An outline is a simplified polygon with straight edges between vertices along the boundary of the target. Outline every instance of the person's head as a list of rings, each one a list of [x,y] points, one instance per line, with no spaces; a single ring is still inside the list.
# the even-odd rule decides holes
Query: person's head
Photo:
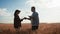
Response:
[[[35,12],[35,7],[33,7],[35,6],[31,7],[31,11],[34,12]]]
[[[19,10],[15,10],[15,11],[14,15],[18,15],[21,11]]]

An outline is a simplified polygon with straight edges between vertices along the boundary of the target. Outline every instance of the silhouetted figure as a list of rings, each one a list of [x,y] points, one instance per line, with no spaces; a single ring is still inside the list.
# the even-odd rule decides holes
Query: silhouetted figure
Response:
[[[32,13],[33,11],[32,16],[28,16],[31,18],[26,18],[25,16],[25,19],[31,20],[32,28],[32,32],[35,32],[33,33],[37,34],[37,33],[36,29],[37,31],[39,24],[39,19],[38,14],[35,10],[35,7],[34,6],[32,7],[31,8]]]
[[[21,25],[21,21],[23,21],[23,19],[20,19],[18,15],[21,11],[17,10],[16,10],[14,14],[14,27],[17,33],[18,31],[19,33]]]

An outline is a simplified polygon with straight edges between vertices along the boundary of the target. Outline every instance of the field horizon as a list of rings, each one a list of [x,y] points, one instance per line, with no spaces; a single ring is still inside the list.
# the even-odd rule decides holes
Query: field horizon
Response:
[[[40,22],[39,27],[37,31],[38,33],[36,34],[60,34],[60,23],[41,23]],[[12,24],[0,24],[0,34],[17,34],[14,32],[16,32],[14,28],[14,25]],[[29,34],[29,30],[27,29],[31,29],[31,24],[27,23],[23,24],[22,24],[21,30],[20,33],[23,34]]]

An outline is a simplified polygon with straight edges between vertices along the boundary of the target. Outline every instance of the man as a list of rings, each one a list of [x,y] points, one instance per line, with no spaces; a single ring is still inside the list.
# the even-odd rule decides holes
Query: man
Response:
[[[35,32],[35,34],[36,34],[36,31],[38,29],[39,23],[39,19],[38,14],[35,10],[35,7],[34,6],[32,7],[31,8],[32,13],[33,11],[32,16],[28,16],[31,18],[26,18],[25,16],[25,19],[27,19],[31,20],[32,27],[32,31]]]

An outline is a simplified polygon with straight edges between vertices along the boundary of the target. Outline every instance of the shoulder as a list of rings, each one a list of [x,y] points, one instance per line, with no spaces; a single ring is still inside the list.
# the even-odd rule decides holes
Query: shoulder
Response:
[[[35,12],[31,15],[36,16],[38,16],[38,14],[39,13]]]
[[[37,14],[39,13],[35,12],[36,15],[39,15]]]

